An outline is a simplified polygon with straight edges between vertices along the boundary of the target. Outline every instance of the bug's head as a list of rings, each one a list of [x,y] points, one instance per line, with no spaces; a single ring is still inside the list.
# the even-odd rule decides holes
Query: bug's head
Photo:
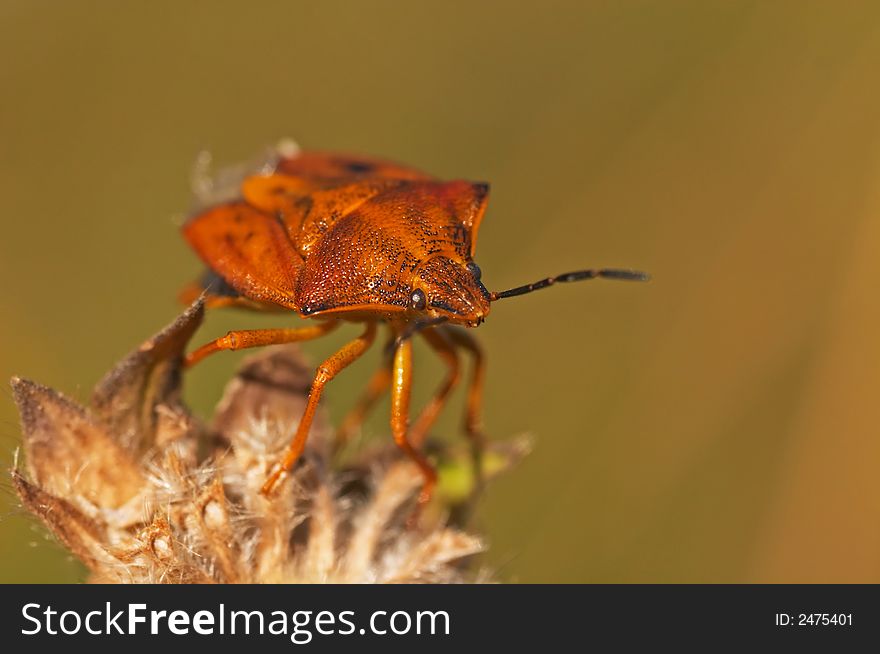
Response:
[[[410,306],[411,310],[423,313],[428,320],[455,323],[474,327],[481,324],[490,311],[490,294],[480,280],[481,272],[478,266],[471,261],[458,261],[446,256],[434,256],[422,264],[416,272],[410,294]]]

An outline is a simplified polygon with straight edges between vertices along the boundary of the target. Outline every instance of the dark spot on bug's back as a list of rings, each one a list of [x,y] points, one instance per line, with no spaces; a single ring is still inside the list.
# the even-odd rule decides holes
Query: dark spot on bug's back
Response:
[[[351,161],[345,164],[346,169],[350,172],[356,174],[368,173],[374,170],[374,166],[369,163],[357,161]]]

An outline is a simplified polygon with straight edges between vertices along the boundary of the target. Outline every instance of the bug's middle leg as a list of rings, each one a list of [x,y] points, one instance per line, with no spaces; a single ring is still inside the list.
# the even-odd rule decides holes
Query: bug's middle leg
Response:
[[[282,477],[297,461],[304,448],[309,432],[324,386],[342,370],[359,358],[368,349],[375,339],[376,323],[370,322],[361,336],[345,345],[323,362],[318,368],[312,383],[307,403],[296,432],[281,458],[272,468],[260,491],[265,495],[270,494]]]

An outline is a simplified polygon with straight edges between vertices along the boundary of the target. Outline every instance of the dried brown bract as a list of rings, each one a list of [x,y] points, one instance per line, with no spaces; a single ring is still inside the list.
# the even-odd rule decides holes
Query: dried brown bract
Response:
[[[89,568],[91,582],[134,583],[464,582],[486,578],[465,563],[484,548],[481,540],[451,524],[446,510],[424,516],[417,528],[405,525],[422,477],[389,446],[367,452],[352,466],[337,471],[329,462],[326,425],[317,420],[302,462],[269,499],[258,493],[268,470],[296,427],[312,377],[295,346],[272,347],[249,359],[228,386],[210,426],[195,420],[180,398],[180,366],[184,349],[203,317],[203,305],[197,301],[182,316],[119,363],[97,386],[87,409],[44,386],[17,377],[11,381],[21,416],[27,475],[15,469],[12,474],[14,486],[24,506],[43,521],[57,539]],[[496,451],[496,468],[510,463],[524,452],[522,444]]]

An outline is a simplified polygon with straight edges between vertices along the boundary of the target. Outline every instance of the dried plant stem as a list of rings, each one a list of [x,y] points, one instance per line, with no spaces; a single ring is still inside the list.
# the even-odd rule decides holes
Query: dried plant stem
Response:
[[[487,578],[462,563],[484,548],[482,540],[450,524],[442,507],[412,529],[405,524],[421,479],[417,468],[399,457],[392,447],[371,450],[347,469],[337,470],[328,463],[327,427],[318,415],[303,460],[269,499],[258,493],[268,471],[296,426],[307,395],[311,374],[293,346],[270,349],[248,359],[229,385],[209,426],[196,421],[180,398],[180,364],[184,350],[204,313],[198,301],[176,321],[125,358],[97,385],[89,407],[82,407],[49,388],[16,377],[11,383],[22,421],[27,473],[13,471],[13,484],[24,506],[43,521],[58,540],[90,569],[90,581],[133,583],[463,582]],[[521,444],[501,452],[502,468],[525,453]]]

